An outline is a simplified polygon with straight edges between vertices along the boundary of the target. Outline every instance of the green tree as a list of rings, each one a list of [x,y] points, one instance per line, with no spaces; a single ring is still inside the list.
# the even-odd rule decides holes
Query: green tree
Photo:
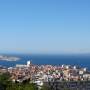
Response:
[[[4,74],[0,74],[0,90],[5,90],[9,82],[10,74],[8,73],[2,73]]]
[[[37,86],[35,85],[37,84],[30,84],[29,81],[21,83],[14,83],[10,81],[10,77],[9,73],[3,73],[5,74],[1,74],[0,77],[0,90],[38,90]]]

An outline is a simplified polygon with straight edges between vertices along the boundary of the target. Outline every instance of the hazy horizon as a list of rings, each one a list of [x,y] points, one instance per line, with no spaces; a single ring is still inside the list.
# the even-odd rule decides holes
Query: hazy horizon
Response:
[[[18,53],[28,53],[55,54],[71,54],[90,53],[90,4],[90,0],[46,0],[1,0],[0,3],[0,53],[7,53],[11,52]]]

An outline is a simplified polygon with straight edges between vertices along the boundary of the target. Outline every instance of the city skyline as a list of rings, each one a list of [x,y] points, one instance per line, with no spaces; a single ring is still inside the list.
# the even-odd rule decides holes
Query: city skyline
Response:
[[[89,12],[90,6],[90,1],[88,0],[55,0],[25,0],[27,1],[21,0],[7,0],[2,0],[4,1],[0,1],[0,52],[17,52],[36,53],[90,53],[90,10]]]

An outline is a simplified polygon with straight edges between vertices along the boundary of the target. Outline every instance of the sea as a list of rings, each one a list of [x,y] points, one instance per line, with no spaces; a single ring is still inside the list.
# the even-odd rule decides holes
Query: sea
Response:
[[[64,54],[66,55],[62,54],[58,55],[54,54],[56,55],[52,55],[44,54],[46,55],[40,54],[6,54],[9,56],[15,56],[20,58],[20,60],[16,61],[6,61],[0,60],[0,66],[11,67],[15,67],[17,63],[18,64],[26,64],[28,60],[29,62],[29,60],[33,63],[31,64],[43,65],[41,64],[45,65],[49,64],[50,65],[63,65],[61,64],[70,65],[74,65],[82,67],[85,67],[89,69],[90,71],[90,54],[78,54],[72,55],[74,54],[70,55],[72,54],[68,55]]]

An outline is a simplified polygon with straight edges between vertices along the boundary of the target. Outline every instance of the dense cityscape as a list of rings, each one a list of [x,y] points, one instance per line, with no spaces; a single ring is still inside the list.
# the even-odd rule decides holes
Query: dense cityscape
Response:
[[[38,88],[38,89],[42,89],[43,85],[48,84],[48,85],[50,84],[51,86],[52,82],[54,86],[54,83],[58,82],[59,83],[68,82],[66,83],[70,82],[68,87],[70,90],[74,89],[73,90],[75,89],[75,90],[80,90],[80,89],[76,89],[77,88],[77,83],[78,81],[85,82],[89,82],[90,80],[90,72],[87,68],[83,68],[79,66],[63,65],[37,65],[32,64],[32,62],[31,61],[27,61],[27,64],[26,65],[18,64],[14,67],[4,68],[6,67],[0,67],[0,74],[7,73],[11,74],[10,75],[10,76],[9,80],[13,83],[22,83],[26,81],[30,81],[28,82],[31,83],[35,84]],[[90,83],[89,84],[85,84],[87,85],[83,87],[84,86],[79,87],[84,90],[88,90],[86,89],[88,87],[89,89],[87,89],[90,90]],[[60,86],[59,85],[59,89],[55,89],[55,87],[52,89],[50,90],[65,90]],[[61,88],[63,89],[60,89]]]

